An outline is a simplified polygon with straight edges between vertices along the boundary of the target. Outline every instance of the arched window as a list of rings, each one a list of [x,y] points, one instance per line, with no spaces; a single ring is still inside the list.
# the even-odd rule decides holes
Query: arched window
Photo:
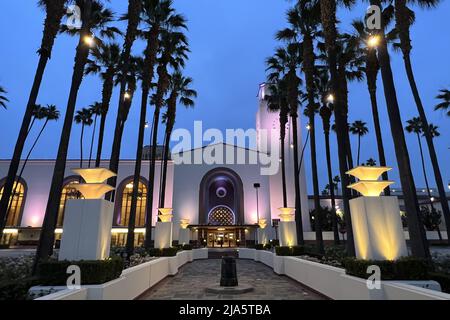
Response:
[[[82,199],[84,198],[80,192],[74,188],[73,187],[74,184],[78,184],[79,182],[79,178],[68,178],[65,182],[61,195],[58,213],[57,226],[56,224],[57,228],[59,228],[63,227],[65,209],[66,207],[67,200],[74,199]]]
[[[13,189],[13,194],[10,199],[9,205],[9,209],[6,222],[6,227],[16,227],[20,226],[21,220],[22,215],[25,202],[26,190],[26,185],[22,178],[20,182],[15,182]],[[1,183],[0,193],[0,197],[2,199],[4,187]]]
[[[210,213],[208,217],[208,223],[212,225],[234,225],[235,221],[235,216],[233,212],[229,207],[225,206],[218,206],[214,208],[213,208]]]
[[[118,195],[117,202],[119,205],[116,215],[116,219],[115,221],[117,226],[127,227],[129,222],[131,207],[133,188],[133,184],[132,179],[127,179],[123,182],[122,182],[118,189]],[[147,202],[147,187],[144,182],[140,181],[138,189],[138,194],[136,212],[136,218],[135,227],[145,227],[146,200]]]

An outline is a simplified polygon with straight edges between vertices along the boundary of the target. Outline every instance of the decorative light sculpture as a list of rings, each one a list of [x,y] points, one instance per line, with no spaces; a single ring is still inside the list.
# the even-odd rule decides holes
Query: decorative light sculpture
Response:
[[[70,186],[79,191],[83,195],[85,199],[100,199],[108,192],[113,190],[115,188],[103,182],[112,177],[116,177],[116,174],[109,170],[104,168],[88,168],[86,169],[72,169],[73,172],[79,175],[83,178],[86,183],[74,184]]]
[[[369,197],[375,197],[380,196],[381,192],[390,185],[394,183],[393,181],[378,180],[381,175],[386,172],[391,170],[391,167],[359,166],[349,171],[346,173],[359,179],[359,181],[355,183],[348,186],[348,188],[356,190],[364,196]]]

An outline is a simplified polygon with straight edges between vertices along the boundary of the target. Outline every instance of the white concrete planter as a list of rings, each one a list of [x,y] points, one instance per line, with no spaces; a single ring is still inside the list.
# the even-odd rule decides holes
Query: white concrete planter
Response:
[[[243,248],[239,248],[238,250],[239,258],[242,259],[247,259],[256,260],[256,250],[254,249]]]
[[[239,258],[249,259],[253,255],[255,261],[259,261],[273,268],[274,272],[281,275],[286,275],[295,280],[334,300],[450,300],[450,295],[437,291],[440,290],[439,284],[434,281],[383,281],[379,290],[369,290],[365,279],[355,277],[346,275],[344,269],[302,259],[296,257],[278,256],[273,253],[260,250],[257,254],[254,249],[240,249]]]
[[[99,285],[92,285],[84,286],[78,290],[69,290],[64,287],[53,287],[55,289],[60,289],[61,291],[36,299],[37,300],[130,300],[134,299],[149,289],[168,276],[172,276],[178,273],[180,267],[189,262],[197,259],[201,259],[208,256],[208,249],[196,249],[192,250],[178,252],[176,256],[172,257],[162,257],[122,271],[121,277],[112,281]],[[38,292],[41,290],[48,290],[52,287],[34,287],[29,291]]]

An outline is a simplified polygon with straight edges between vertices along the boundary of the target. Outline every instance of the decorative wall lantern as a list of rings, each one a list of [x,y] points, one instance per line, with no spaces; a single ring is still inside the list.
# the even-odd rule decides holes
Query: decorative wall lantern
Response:
[[[108,192],[113,190],[115,188],[103,182],[112,177],[116,176],[116,174],[109,170],[105,168],[88,168],[86,169],[73,169],[72,171],[82,177],[86,183],[74,184],[70,186],[75,189],[83,195],[85,199],[100,199]]]
[[[261,229],[265,229],[267,225],[267,219],[259,219],[258,224]]]
[[[295,216],[294,211],[295,213],[295,208],[285,207],[286,208],[281,208],[277,209],[281,212],[279,215],[281,221],[284,222],[290,222],[295,221]]]

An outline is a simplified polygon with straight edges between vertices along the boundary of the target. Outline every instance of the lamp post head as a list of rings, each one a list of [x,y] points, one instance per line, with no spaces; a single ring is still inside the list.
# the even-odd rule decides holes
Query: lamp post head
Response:
[[[254,185],[254,189],[255,187],[257,189],[261,187],[260,183],[254,183],[253,187]]]

